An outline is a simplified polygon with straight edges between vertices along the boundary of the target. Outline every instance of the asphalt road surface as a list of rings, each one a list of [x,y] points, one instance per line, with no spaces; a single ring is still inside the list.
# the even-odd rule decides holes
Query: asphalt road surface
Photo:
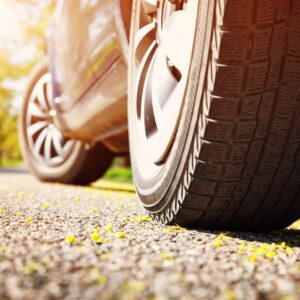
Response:
[[[140,207],[135,194],[130,192],[102,189],[97,186],[91,187],[79,187],[41,183],[26,173],[2,172],[0,174],[0,299],[125,299],[215,299],[280,299],[285,300],[300,299],[300,232],[296,223],[289,229],[279,232],[263,234],[229,232],[211,232],[200,230],[189,230],[176,226],[168,227],[151,221]]]

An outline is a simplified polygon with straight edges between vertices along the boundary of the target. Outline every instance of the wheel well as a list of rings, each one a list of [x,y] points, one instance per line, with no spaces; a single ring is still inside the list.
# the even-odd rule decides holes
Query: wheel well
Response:
[[[122,19],[125,29],[128,40],[129,40],[130,31],[131,17],[132,6],[133,0],[125,0],[127,1],[121,0],[117,0],[118,4],[121,14]]]

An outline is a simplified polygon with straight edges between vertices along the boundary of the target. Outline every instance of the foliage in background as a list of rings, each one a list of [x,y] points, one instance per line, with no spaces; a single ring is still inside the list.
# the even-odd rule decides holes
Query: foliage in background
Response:
[[[6,165],[10,161],[14,162],[21,158],[18,141],[17,128],[17,112],[20,106],[16,100],[22,97],[23,90],[19,88],[21,81],[28,76],[32,68],[41,58],[44,54],[45,45],[44,32],[55,5],[55,0],[10,0],[4,4],[14,12],[15,23],[10,25],[15,28],[15,35],[4,39],[0,39],[0,165]],[[32,54],[28,57],[23,57],[22,49],[29,48],[33,49]]]
[[[124,183],[132,183],[133,179],[132,178],[132,171],[130,165],[130,160],[129,156],[123,156],[121,157],[115,157],[111,166],[104,175],[103,178],[109,180],[111,180]]]
[[[112,166],[106,173],[104,177],[106,179],[114,180],[114,181],[130,183],[132,182],[132,171],[130,167],[122,167]]]
[[[12,104],[12,100],[17,96],[17,92],[12,88],[5,86],[5,83],[8,78],[11,80],[16,80],[28,74],[32,66],[27,63],[23,65],[17,65],[9,63],[9,58],[7,53],[3,49],[0,53],[0,64],[1,68],[0,73],[0,137],[0,165],[4,165],[10,160],[16,160],[20,159],[20,154],[18,142],[17,127],[17,115],[16,110],[13,109]]]

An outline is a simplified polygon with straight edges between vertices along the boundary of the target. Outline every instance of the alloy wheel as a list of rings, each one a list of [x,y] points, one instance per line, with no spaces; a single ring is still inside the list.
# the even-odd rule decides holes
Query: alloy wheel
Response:
[[[75,141],[64,137],[62,133],[54,124],[54,119],[56,112],[51,108],[50,101],[53,96],[52,92],[51,77],[50,73],[47,73],[42,76],[36,84],[31,94],[28,104],[26,119],[26,136],[28,144],[32,157],[39,162],[49,167],[56,167],[62,164],[70,154],[74,146]]]
[[[151,177],[158,172],[168,157],[168,153],[172,147],[178,128],[184,103],[194,43],[198,8],[198,0],[161,0],[139,0],[137,6],[135,28],[133,28],[133,47],[131,73],[132,86],[131,97],[134,128],[133,138],[136,142],[134,144],[134,151],[138,165],[145,177]]]

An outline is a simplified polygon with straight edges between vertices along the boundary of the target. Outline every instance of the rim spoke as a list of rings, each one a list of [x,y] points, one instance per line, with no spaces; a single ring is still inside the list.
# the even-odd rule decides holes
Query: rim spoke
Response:
[[[39,117],[37,118],[45,119],[47,116],[45,112],[43,112],[37,104],[33,102],[32,101],[29,105],[29,114],[32,116]]]
[[[191,53],[192,53],[192,47],[189,46],[193,44],[196,24],[197,6],[197,0],[189,0],[186,10],[177,11],[171,14],[168,18],[164,24],[161,35],[161,44],[167,57],[169,58],[171,62],[181,73],[186,74],[188,70],[187,67],[189,66]]]
[[[36,155],[40,156],[40,151],[47,135],[48,129],[49,128],[44,128],[39,135],[35,142],[34,141],[33,151]]]
[[[155,52],[154,56],[150,57],[152,58],[148,69],[144,84],[143,83],[142,105],[142,122],[145,126],[145,133],[147,137],[148,137],[154,134],[158,130],[154,114],[153,107],[153,98],[152,91],[153,69],[154,65],[156,56],[157,56],[157,52]]]
[[[182,95],[184,91],[184,84],[180,83],[181,84],[178,84],[170,95],[163,108],[162,110],[158,105],[154,105],[154,113],[159,130],[164,138],[171,138],[173,131],[177,129],[177,126],[178,116],[180,113],[183,103],[178,101],[178,95]]]
[[[41,106],[44,110],[48,110],[48,107],[47,102],[45,98],[44,89],[44,83],[42,82],[36,87],[37,89],[35,95],[37,100]]]
[[[174,127],[169,125],[176,124],[176,120],[183,102],[177,99],[182,96],[178,89],[176,89],[178,82],[171,72],[167,64],[167,60],[162,51],[158,48],[152,60],[144,82],[143,83],[142,105],[143,117],[141,121],[145,124],[145,133],[148,138],[158,131],[163,133],[164,138],[170,137],[173,133],[172,131]]]
[[[156,0],[143,0],[142,2],[144,10],[146,14],[152,14],[156,12],[157,8],[158,1]]]
[[[143,58],[140,65],[139,64],[139,68],[136,81],[137,85],[136,95],[137,97],[137,112],[138,118],[141,118],[142,107],[143,99],[145,96],[145,91],[146,85],[145,83],[146,77],[148,73],[149,67],[152,61],[156,51],[157,47],[157,45],[155,41],[153,41],[152,44],[147,51]]]
[[[188,64],[189,55],[187,55],[187,51],[191,50],[186,46],[189,45],[188,39],[189,40],[191,34],[187,34],[185,26],[182,26],[186,20],[185,14],[183,11],[179,11],[172,14],[168,19],[164,26],[162,33],[162,38],[161,45],[166,55],[173,65],[177,67],[178,71],[179,69],[181,73],[184,73]]]
[[[45,160],[49,163],[51,163],[51,156],[52,140],[52,131],[48,129],[45,140],[44,150],[44,154]]]
[[[63,156],[67,156],[70,151],[74,145],[74,140],[68,140],[64,146],[63,149]]]
[[[27,131],[28,135],[32,137],[33,135],[47,126],[49,124],[45,121],[41,121],[43,122],[38,122],[31,125],[27,127]]]
[[[135,44],[134,51],[136,59],[140,62],[149,48],[153,43],[155,39],[155,31],[156,33],[155,23],[151,23],[141,28],[137,33],[135,37]]]
[[[62,136],[61,132],[55,128],[52,133],[53,143],[54,148],[57,154],[58,155],[63,156],[63,149],[61,144],[63,136],[62,138]]]
[[[170,96],[174,90],[178,83],[178,81],[172,73],[168,64],[167,59],[161,49],[158,49],[153,70],[152,80],[151,84],[152,86],[152,95],[154,103],[158,103],[160,108],[163,109]]]

